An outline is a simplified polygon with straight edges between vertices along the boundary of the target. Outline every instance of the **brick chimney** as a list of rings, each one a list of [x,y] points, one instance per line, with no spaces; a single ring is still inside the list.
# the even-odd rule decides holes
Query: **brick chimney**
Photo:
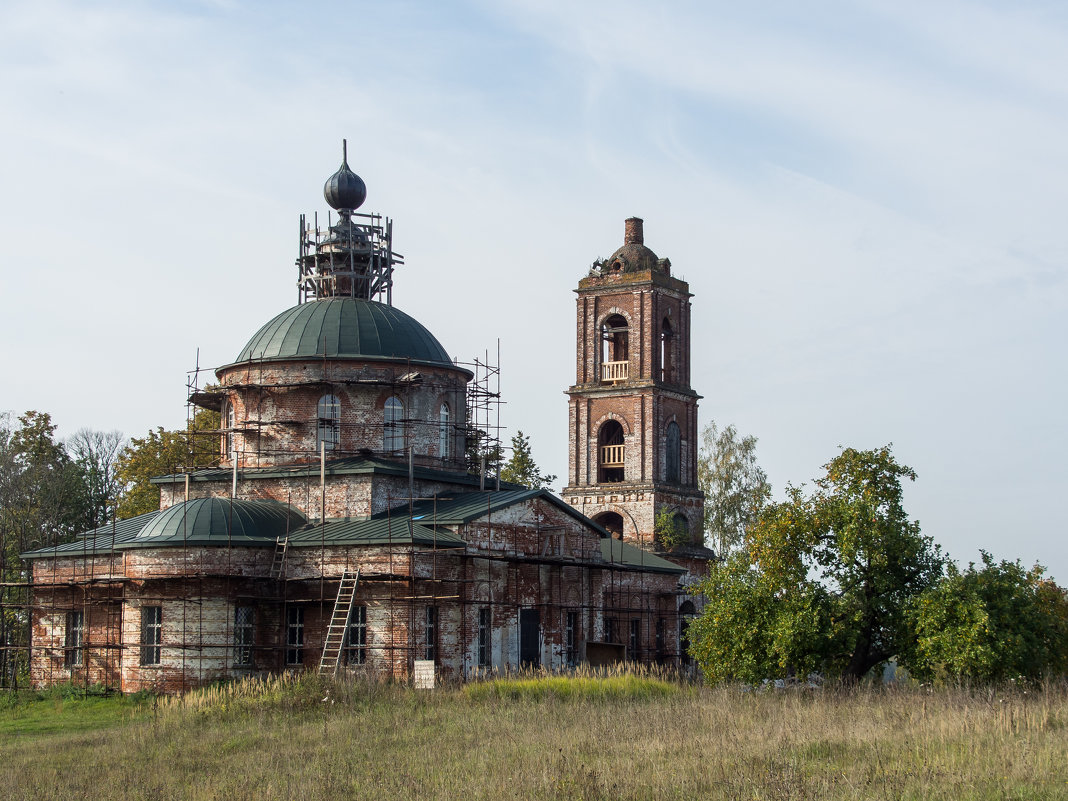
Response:
[[[625,231],[624,244],[644,244],[643,229],[643,219],[636,217],[630,217],[625,220]]]

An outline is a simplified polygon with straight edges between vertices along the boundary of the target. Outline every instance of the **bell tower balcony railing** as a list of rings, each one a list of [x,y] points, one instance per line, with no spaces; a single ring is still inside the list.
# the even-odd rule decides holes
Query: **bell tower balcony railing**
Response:
[[[609,445],[605,446],[601,446],[600,453],[601,458],[600,465],[603,468],[616,468],[625,466],[625,460],[624,445]]]
[[[629,363],[628,361],[601,362],[601,382],[618,382],[627,380]]]

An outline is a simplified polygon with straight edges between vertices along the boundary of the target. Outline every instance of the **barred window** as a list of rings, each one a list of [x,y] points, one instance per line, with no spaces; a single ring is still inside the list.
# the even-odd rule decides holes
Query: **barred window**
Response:
[[[234,637],[234,665],[239,666],[250,666],[253,662],[254,628],[254,607],[246,606],[237,606],[235,610]]]
[[[437,655],[438,608],[434,606],[427,606],[425,612],[425,628],[424,659],[431,661],[436,661]]]
[[[287,626],[286,643],[286,665],[303,665],[304,627],[304,608],[299,606],[290,606],[287,610],[286,622]]]
[[[565,659],[568,666],[576,666],[578,662],[578,612],[575,610],[567,610],[565,618]]]
[[[478,610],[477,662],[479,667],[487,668],[491,666],[492,660],[491,633],[491,611],[489,607],[483,607]]]
[[[630,635],[628,644],[627,655],[629,660],[636,661],[639,655],[640,635],[640,619],[635,618],[630,620]]]
[[[83,665],[83,647],[84,615],[83,611],[69,611],[66,616],[64,663],[66,667],[76,667]]]
[[[405,439],[403,425],[404,408],[402,403],[397,397],[389,397],[385,403],[384,410],[384,435],[383,446],[385,451],[392,452],[403,450],[405,446]]]
[[[161,664],[162,620],[162,607],[158,606],[141,607],[141,633],[140,666],[152,666]]]
[[[441,459],[445,460],[451,457],[450,411],[447,404],[442,403],[439,409],[439,454]]]
[[[367,607],[363,605],[356,605],[352,609],[346,634],[345,662],[349,665],[360,665],[366,662],[367,655],[366,651],[367,643]]]
[[[341,404],[337,396],[331,394],[320,397],[317,407],[317,431],[316,450],[320,451],[321,445],[327,451],[333,451],[338,449],[340,445],[340,426]]]

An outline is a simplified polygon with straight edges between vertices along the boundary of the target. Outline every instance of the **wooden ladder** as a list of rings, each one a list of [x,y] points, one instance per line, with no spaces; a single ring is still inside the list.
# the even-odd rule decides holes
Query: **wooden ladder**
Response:
[[[284,577],[286,559],[288,546],[288,536],[276,538],[276,548],[272,564],[269,575],[271,579],[280,579]]]
[[[355,593],[359,578],[359,569],[353,574],[347,570],[343,571],[332,617],[328,626],[319,669],[321,675],[336,675],[339,665],[354,602]]]

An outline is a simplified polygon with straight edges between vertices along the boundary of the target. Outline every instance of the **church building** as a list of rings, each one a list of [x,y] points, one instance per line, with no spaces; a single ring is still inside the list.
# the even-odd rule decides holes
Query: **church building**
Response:
[[[403,680],[416,676],[455,681],[525,667],[565,670],[583,662],[682,665],[686,619],[695,609],[689,586],[713,557],[700,543],[702,499],[696,480],[697,395],[689,386],[689,287],[644,245],[641,219],[627,219],[625,245],[578,283],[577,382],[570,390],[570,467],[564,495],[504,484],[472,467],[470,455],[483,441],[470,409],[473,372],[455,361],[425,326],[393,305],[393,272],[404,261],[393,249],[392,220],[360,211],[367,189],[345,158],[323,188],[332,211],[324,228],[301,219],[296,305],[271,318],[216,374],[217,386],[191,393],[190,402],[220,413],[218,465],[155,478],[161,492],[160,510],[89,531],[69,543],[24,554],[32,568],[30,668],[35,687],[70,682],[122,690],[177,692],[225,679],[295,670],[361,674]],[[682,533],[665,549],[657,520]]]

